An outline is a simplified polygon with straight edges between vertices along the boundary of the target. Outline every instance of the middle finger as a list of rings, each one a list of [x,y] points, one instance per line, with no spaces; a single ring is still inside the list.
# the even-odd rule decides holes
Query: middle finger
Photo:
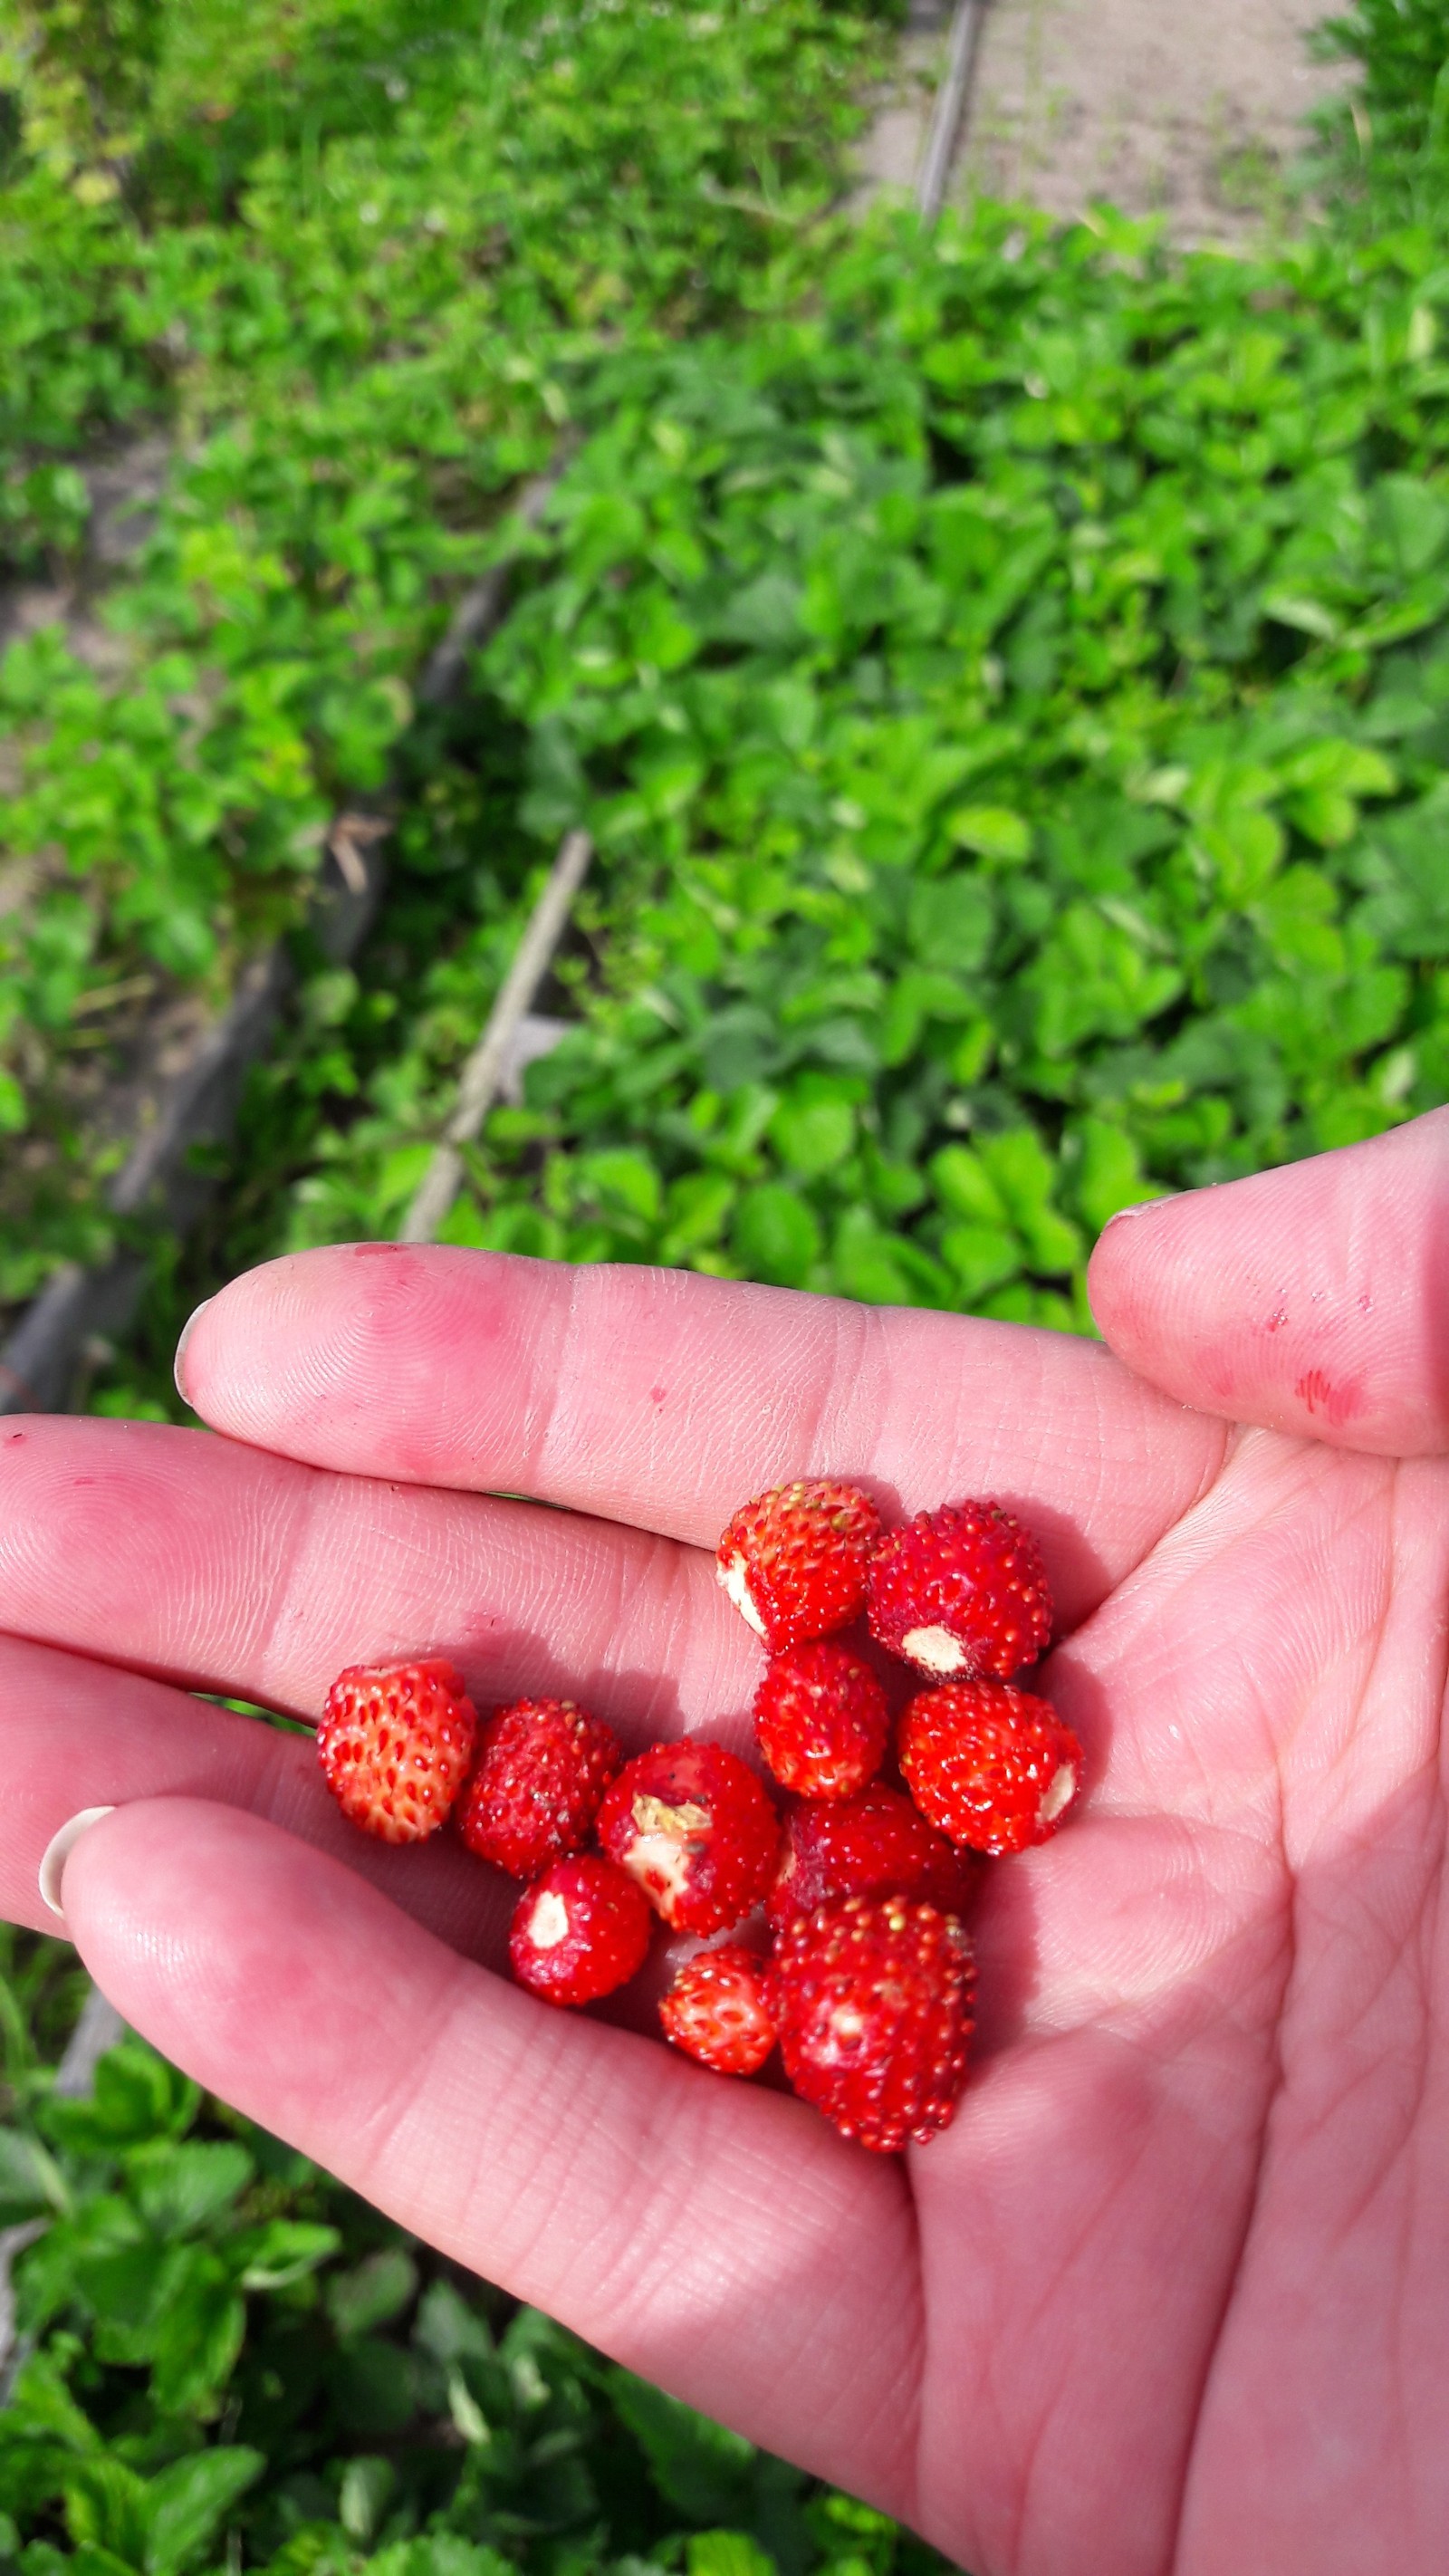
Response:
[[[744,1742],[760,1651],[714,1581],[710,1555],[645,1533],[536,1505],[323,1472],[203,1433],[145,1424],[32,1416],[0,1436],[0,1629],[192,1686],[256,1700],[293,1714],[316,1717],[340,1668],[431,1652],[455,1660],[480,1706],[524,1694],[574,1694],[612,1722],[631,1748],[665,1734],[706,1731]]]

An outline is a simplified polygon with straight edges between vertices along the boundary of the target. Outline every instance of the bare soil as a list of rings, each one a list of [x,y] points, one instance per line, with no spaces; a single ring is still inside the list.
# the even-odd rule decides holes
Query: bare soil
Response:
[[[989,0],[964,139],[952,180],[953,198],[973,191],[1029,200],[1066,219],[1105,199],[1135,214],[1161,214],[1182,243],[1239,246],[1287,207],[1290,174],[1302,144],[1302,120],[1339,76],[1310,57],[1305,38],[1329,10],[1325,0],[1093,0]],[[921,149],[948,10],[919,0],[901,42],[896,90],[883,99],[864,154],[865,176],[875,186],[910,187]]]

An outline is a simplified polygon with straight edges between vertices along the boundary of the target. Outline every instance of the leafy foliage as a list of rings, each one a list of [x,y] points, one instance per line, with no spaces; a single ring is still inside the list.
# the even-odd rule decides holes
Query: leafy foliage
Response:
[[[1322,53],[1354,66],[1353,88],[1323,111],[1319,121],[1324,164],[1319,177],[1334,194],[1340,221],[1346,208],[1377,230],[1394,221],[1442,221],[1449,192],[1449,11],[1442,0],[1352,0],[1352,7],[1316,31]]]
[[[512,2576],[513,2570],[704,2576],[926,2576],[943,2563],[883,2518],[808,2480],[602,2359],[538,2313],[521,2309],[428,2254],[278,2141],[213,2106],[142,2043],[129,2038],[100,2062],[92,2098],[62,2100],[20,2037],[10,2053],[11,2123],[0,2129],[0,2217],[34,2231],[15,2268],[19,2361],[0,2421],[0,2551],[25,2576],[183,2576],[225,2563],[287,2576]],[[65,1975],[59,1944],[11,1943],[10,2018],[23,2035],[26,1993]]]
[[[1448,380],[1434,353],[1445,280],[1427,237],[1366,253],[1322,243],[1257,261],[1174,260],[1134,227],[1067,235],[988,208],[928,241],[894,218],[841,245],[816,299],[732,336],[618,359],[593,387],[594,429],[560,486],[516,608],[479,668],[472,736],[430,771],[402,841],[411,880],[361,985],[322,983],[331,1092],[317,1117],[315,1048],[279,1060],[263,1083],[254,1146],[302,1166],[286,1224],[254,1236],[259,1249],[389,1229],[416,1185],[457,1063],[517,936],[507,873],[574,820],[590,824],[602,854],[552,1003],[573,1025],[489,1123],[449,1237],[569,1259],[650,1259],[841,1293],[1081,1326],[1084,1251],[1118,1205],[1361,1136],[1446,1096],[1449,931],[1438,861],[1449,684]],[[408,900],[453,867],[453,933],[398,952]]]
[[[503,497],[553,447],[576,378],[605,339],[715,319],[735,309],[774,244],[829,197],[870,38],[861,19],[802,0],[632,11],[601,0],[544,13],[530,0],[476,16],[451,1],[255,13],[217,94],[236,12],[148,5],[126,21],[146,37],[131,89],[152,101],[143,130],[100,134],[119,73],[91,81],[94,8],[11,10],[10,68],[28,145],[0,196],[0,231],[16,245],[0,295],[0,538],[19,573],[83,574],[90,492],[71,449],[140,420],[163,420],[175,442],[169,478],[135,574],[109,587],[79,634],[42,624],[0,660],[0,721],[11,741],[0,783],[0,840],[12,854],[0,932],[0,1126],[29,1142],[10,1156],[0,1194],[0,1299],[21,1297],[64,1256],[92,1257],[105,1233],[95,1198],[106,1152],[93,1105],[142,1021],[187,982],[220,992],[239,955],[297,916],[335,808],[377,789],[411,713],[410,682],[461,581],[486,563]]]

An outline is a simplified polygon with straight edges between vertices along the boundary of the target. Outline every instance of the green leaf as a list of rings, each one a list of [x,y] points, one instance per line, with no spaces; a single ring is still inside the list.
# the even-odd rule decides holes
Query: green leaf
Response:
[[[665,1211],[665,1230],[660,1241],[659,1256],[665,1263],[676,1264],[705,1247],[721,1241],[736,1199],[736,1184],[727,1174],[706,1171],[683,1175],[669,1187]]]
[[[245,2291],[268,2292],[284,2288],[307,2276],[336,2252],[343,2241],[335,2226],[279,2218],[242,2232],[228,2242],[223,2250],[236,2271],[240,2287]]]
[[[579,1169],[581,1183],[607,1207],[613,1206],[646,1223],[656,1222],[660,1214],[663,1194],[658,1170],[644,1154],[629,1148],[612,1148],[581,1157]]]
[[[953,977],[933,969],[909,969],[897,979],[890,992],[881,1018],[879,1043],[881,1062],[889,1067],[906,1063],[917,1049],[924,1026],[932,1020],[953,1023],[973,1018],[971,999]]]
[[[842,1162],[854,1147],[857,1115],[853,1101],[822,1077],[805,1077],[781,1103],[770,1121],[769,1134],[785,1163],[805,1178],[817,1177]]]
[[[745,2534],[724,2530],[693,2534],[687,2543],[686,2564],[688,2576],[778,2576],[777,2562]]]
[[[977,1224],[1002,1232],[1010,1223],[1007,1200],[979,1153],[958,1144],[943,1147],[932,1159],[928,1171],[938,1197],[947,1209]]]
[[[1006,808],[981,806],[959,808],[947,818],[947,827],[954,842],[987,858],[1006,864],[1018,863],[1029,856],[1032,840],[1031,829],[1024,817]]]
[[[1152,1198],[1159,1193],[1143,1173],[1135,1143],[1125,1131],[1100,1119],[1086,1118],[1076,1132],[1077,1157],[1074,1196],[1081,1215],[1092,1232],[1097,1234],[1120,1209]]]
[[[1018,1275],[1022,1267],[1022,1246],[1014,1234],[985,1225],[965,1223],[946,1227],[941,1239],[941,1249],[967,1304],[971,1304],[985,1292]]]
[[[995,909],[990,884],[977,876],[959,872],[945,878],[923,882],[913,890],[908,911],[908,931],[913,948],[932,968],[972,973],[985,961],[994,929]]]
[[[184,2281],[162,2311],[155,2328],[152,2388],[156,2404],[163,2413],[206,2415],[212,2411],[242,2349],[246,2324],[245,2302],[234,2289],[227,2268],[217,2256],[196,2254]]]
[[[738,1203],[731,1232],[731,1248],[745,1275],[771,1284],[800,1286],[820,1259],[824,1245],[821,1231],[813,1211],[798,1194],[779,1183],[764,1183],[744,1192]]]
[[[70,2194],[58,2167],[37,2139],[13,2128],[0,2128],[0,2225],[8,2227],[44,2211],[62,2210],[69,2206]]]
[[[347,2462],[339,2491],[338,2515],[343,2528],[359,2547],[366,2546],[380,2525],[397,2486],[397,2471],[391,2461],[378,2455],[356,2455]]]
[[[465,2300],[450,2281],[440,2278],[430,2282],[419,2303],[413,2336],[418,2346],[446,2369],[465,2359],[485,2360],[493,2353],[493,2339],[485,2318]]]
[[[64,2488],[65,2519],[71,2537],[78,2547],[87,2544],[107,2551],[134,2570],[145,2567],[149,2529],[147,2482],[112,2454],[88,2458],[69,2471]]]
[[[1449,831],[1449,793],[1440,790],[1419,805],[1377,823],[1354,873],[1368,892],[1357,916],[1363,928],[1392,955],[1412,959],[1449,957],[1449,870],[1445,864],[1446,835]]]
[[[381,2338],[363,2337],[343,2344],[332,2366],[332,2390],[339,2417],[356,2436],[381,2440],[398,2435],[413,2419],[418,2405],[418,2381],[413,2356]]]
[[[349,2272],[331,2275],[326,2287],[326,2302],[336,2333],[344,2342],[370,2334],[372,2329],[399,2316],[416,2294],[418,2276],[415,2260],[403,2242],[394,2241],[370,2255]]]
[[[517,2576],[517,2561],[457,2534],[440,2532],[397,2543],[373,2556],[367,2563],[367,2576]]]
[[[139,2149],[127,2160],[128,2183],[147,2226],[166,2240],[188,2235],[208,2225],[228,2209],[246,2187],[253,2173],[252,2161],[244,2148],[232,2143],[187,2142],[175,2145],[156,2141]]]
[[[5,2413],[6,2430],[25,2439],[52,2443],[79,2456],[100,2451],[104,2442],[101,2434],[73,2398],[54,2360],[47,2354],[33,2354],[18,2370]]]
[[[145,2534],[143,2562],[149,2576],[177,2576],[207,2553],[218,2530],[242,2494],[255,2483],[267,2465],[263,2453],[243,2446],[214,2446],[177,2461],[149,2481],[143,2503]]]
[[[644,2450],[653,2480],[666,2502],[694,2521],[705,2522],[720,2516],[751,2518],[758,2451],[747,2440],[691,2410],[684,2404],[620,2368],[610,2368],[605,2380],[613,2407]]]

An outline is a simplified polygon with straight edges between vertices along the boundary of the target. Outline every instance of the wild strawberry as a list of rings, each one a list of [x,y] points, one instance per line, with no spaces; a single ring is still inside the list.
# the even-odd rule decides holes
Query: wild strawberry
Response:
[[[602,1848],[637,1881],[659,1913],[676,1929],[706,1936],[736,1924],[761,1900],[773,1875],[779,1847],[779,1820],[760,1782],[744,1762],[720,1745],[683,1740],[659,1744],[627,1764],[606,1792],[597,1821]]]
[[[741,1946],[732,1944],[699,1955],[682,1966],[660,2006],[660,2018],[669,2041],[720,2073],[748,2076],[763,2066],[775,2044],[775,2032],[762,2001],[767,1959]]]
[[[1047,1702],[997,1681],[952,1683],[916,1696],[902,1718],[898,1749],[902,1772],[921,1811],[958,1844],[995,1855],[1016,1852],[1052,1837],[1079,1789],[1082,1755],[1078,1740]]]
[[[561,2006],[580,2005],[609,1994],[632,1977],[644,1962],[653,1918],[635,1882],[609,1861],[587,1853],[558,1861],[524,1893],[514,1914],[510,1936],[510,1958],[517,1981],[548,2001]]]
[[[889,1711],[885,1691],[872,1669],[850,1650],[830,1640],[795,1647],[772,1660],[757,1693],[754,1708],[757,1741],[771,1772],[785,1788],[811,1798],[837,1800],[852,1797],[879,1770],[889,1736]]]
[[[1050,1634],[1053,1607],[1036,1541],[1016,1520],[992,1502],[967,1502],[918,1516],[884,1540],[869,1570],[869,1622],[872,1634],[892,1652],[933,1677],[993,1673],[1006,1677],[1041,1655]]]
[[[717,1553],[717,1577],[754,1631],[774,1653],[820,1638],[849,1624],[865,1606],[867,1562],[880,1537],[881,1521],[867,1497],[849,1484],[823,1479],[801,1480],[760,1495],[737,1512],[721,1538]]]
[[[459,1813],[459,1829],[474,1854],[517,1878],[533,1879],[553,1861],[584,1845],[606,1787],[623,1762],[622,1750],[611,1728],[570,1701],[522,1700],[497,1710],[483,1732],[478,1762]]]
[[[764,1992],[792,2087],[849,2137],[878,2152],[898,2151],[910,2138],[922,2144],[950,2122],[964,2075],[974,1982],[970,1943],[959,1921],[929,1905],[899,1897],[834,1899],[787,1926],[778,1944]]]
[[[973,1855],[959,1853],[907,1798],[876,1780],[848,1802],[799,1806],[788,1818],[781,1866],[766,1901],[767,1917],[775,1930],[830,1899],[848,1895],[872,1896],[895,1895],[928,1902],[944,1912],[963,1917],[970,1912],[982,1863]]]
[[[445,1819],[467,1775],[474,1748],[477,1718],[461,1677],[447,1660],[432,1659],[383,1668],[348,1667],[332,1684],[317,1733],[317,1751],[327,1782],[349,1819],[365,1831],[394,1845],[422,1840],[436,1831]]]

